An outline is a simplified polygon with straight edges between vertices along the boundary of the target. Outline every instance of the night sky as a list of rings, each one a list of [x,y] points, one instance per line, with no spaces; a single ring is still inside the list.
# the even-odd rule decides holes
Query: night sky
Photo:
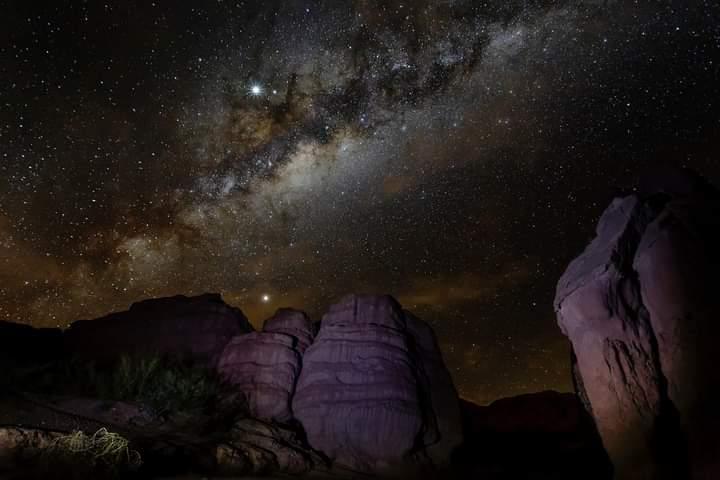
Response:
[[[570,2],[441,0],[223,1],[0,1],[0,319],[62,328],[75,319],[97,317],[148,297],[219,292],[258,325],[279,306],[295,306],[317,318],[334,301],[349,292],[388,293],[433,325],[462,396],[484,403],[509,395],[546,389],[570,390],[569,347],[556,326],[552,306],[555,284],[567,264],[591,240],[596,220],[613,195],[630,190],[642,173],[666,163],[691,167],[720,185],[720,7],[717,2]]]

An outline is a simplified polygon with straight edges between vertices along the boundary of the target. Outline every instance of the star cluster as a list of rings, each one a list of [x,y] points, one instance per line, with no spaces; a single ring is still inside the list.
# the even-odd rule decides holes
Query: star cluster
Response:
[[[555,282],[570,259],[582,250],[601,211],[619,188],[629,189],[643,172],[664,163],[691,167],[719,182],[720,7],[714,2],[492,1],[453,0],[231,1],[176,2],[157,0],[131,6],[122,2],[10,2],[2,11],[0,50],[0,318],[52,327],[122,309],[141,298],[218,291],[258,324],[279,306],[301,307],[317,318],[331,302],[347,292],[388,292],[433,325],[462,395],[480,402],[522,392],[570,388],[567,347],[554,322],[552,303]]]

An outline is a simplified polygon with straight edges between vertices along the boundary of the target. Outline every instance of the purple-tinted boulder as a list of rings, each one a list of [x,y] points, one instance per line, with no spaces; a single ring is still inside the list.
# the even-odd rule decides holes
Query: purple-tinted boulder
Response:
[[[214,366],[227,343],[235,336],[254,330],[240,310],[225,304],[219,294],[207,294],[195,297],[179,296],[147,300],[133,304],[128,311],[111,314],[96,320],[75,321],[64,333],[65,350],[71,355],[101,361],[112,361],[124,355],[160,355],[183,356]]]
[[[361,296],[351,295],[332,307],[323,318],[318,335],[303,357],[303,365],[293,401],[294,414],[304,427],[310,444],[338,463],[358,470],[375,471],[394,468],[426,458],[426,440],[439,443],[438,420],[432,413],[433,398],[445,399],[445,394],[434,395],[426,389],[434,387],[430,382],[438,376],[437,365],[428,376],[425,372],[422,357],[415,343],[429,346],[426,334],[416,319],[411,321],[414,328],[410,331],[406,316],[397,302],[389,296]],[[442,427],[449,432],[458,430],[448,425]],[[447,384],[438,382],[437,389],[447,388]],[[416,341],[414,331],[420,332]]]
[[[303,312],[289,309],[279,309],[274,316],[265,321],[263,331],[238,336],[232,339],[223,352],[218,365],[219,371],[228,382],[236,386],[244,395],[247,400],[251,413],[254,417],[267,420],[286,421],[292,418],[291,402],[302,363],[302,354],[313,339],[313,331],[311,322]]]
[[[271,332],[287,334],[297,340],[297,350],[302,354],[309,346],[313,341],[315,334],[314,327],[312,323],[304,312],[298,310],[287,308],[282,308],[277,310],[275,314],[264,322],[263,328],[263,332]]]
[[[576,359],[574,367],[579,393],[586,401],[620,479],[720,478],[720,442],[717,435],[720,423],[717,407],[720,397],[720,369],[716,368],[720,302],[715,286],[720,264],[720,194],[697,177],[683,172],[676,172],[670,176],[661,176],[645,183],[641,193],[614,200],[600,220],[596,237],[582,255],[572,262],[558,284],[555,306],[560,327],[571,341]]]

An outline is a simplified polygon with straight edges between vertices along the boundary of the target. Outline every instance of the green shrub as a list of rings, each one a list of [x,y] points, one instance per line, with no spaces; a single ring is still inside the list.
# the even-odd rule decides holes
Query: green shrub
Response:
[[[222,394],[224,386],[217,375],[207,369],[179,362],[163,362],[157,357],[144,358],[140,357],[123,357],[113,371],[109,382],[100,382],[98,385],[107,390],[100,392],[100,397],[144,403],[154,408],[158,413],[179,412],[195,412],[205,410],[216,405]]]
[[[71,360],[49,366],[42,371],[18,380],[15,384],[15,389],[41,393],[73,395],[117,401],[125,401],[143,404],[152,408],[159,414],[184,412],[189,413],[202,413],[210,411],[217,407],[229,389],[215,372],[201,366],[178,360],[154,356],[145,357],[137,356],[123,356],[120,360],[109,365],[99,365],[94,362]]]

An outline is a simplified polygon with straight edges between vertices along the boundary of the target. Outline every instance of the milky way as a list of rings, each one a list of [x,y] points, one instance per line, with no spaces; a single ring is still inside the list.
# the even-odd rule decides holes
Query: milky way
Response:
[[[124,2],[10,2],[2,9],[0,51],[0,318],[52,327],[122,309],[141,298],[216,291],[247,314],[256,325],[281,305],[303,308],[317,318],[329,304],[347,292],[388,292],[433,325],[462,394],[483,403],[501,396],[544,389],[569,389],[568,348],[557,328],[552,310],[553,287],[563,269],[590,239],[595,221],[614,194],[632,187],[643,172],[663,163],[690,166],[720,184],[718,152],[720,73],[720,7],[714,2],[514,2],[357,0],[353,1],[214,1],[178,3],[167,0],[128,5]]]

